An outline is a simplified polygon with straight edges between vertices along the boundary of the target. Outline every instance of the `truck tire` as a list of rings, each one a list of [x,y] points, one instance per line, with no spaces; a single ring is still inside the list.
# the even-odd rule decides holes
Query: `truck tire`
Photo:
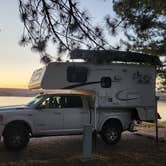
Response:
[[[14,123],[13,124],[9,124],[6,128],[4,132],[3,139],[4,139],[4,143],[7,148],[11,150],[19,150],[23,149],[27,145],[29,141],[29,136],[30,138],[28,130],[26,126],[21,126],[20,124]]]
[[[120,141],[121,137],[121,134],[122,130],[121,126],[118,122],[114,121],[107,123],[103,126],[101,133],[100,132],[101,137],[106,144],[112,145],[116,144]]]

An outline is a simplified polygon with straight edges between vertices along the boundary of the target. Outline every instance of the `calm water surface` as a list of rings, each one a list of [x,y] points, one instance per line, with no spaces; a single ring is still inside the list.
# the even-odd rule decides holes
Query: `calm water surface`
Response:
[[[16,105],[25,104],[29,102],[32,98],[33,97],[15,97],[11,96],[13,97],[7,97],[9,96],[6,97],[2,96],[4,97],[0,97],[0,106],[12,105]],[[158,104],[158,113],[159,111],[161,118],[162,116],[162,120],[160,121],[166,121],[166,101],[159,101]]]
[[[19,97],[9,96],[11,97],[7,96],[0,96],[0,106],[4,106],[15,105],[19,105],[28,103],[32,98],[33,97]]]

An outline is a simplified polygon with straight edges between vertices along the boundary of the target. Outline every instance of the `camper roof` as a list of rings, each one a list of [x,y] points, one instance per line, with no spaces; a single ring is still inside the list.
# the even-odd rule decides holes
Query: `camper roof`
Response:
[[[40,93],[45,94],[64,94],[79,95],[83,95],[87,96],[91,95],[95,95],[95,91],[91,90],[76,90],[70,89],[72,90],[68,89],[64,90],[60,89],[55,89],[57,90],[41,90]]]
[[[144,54],[133,52],[124,51],[108,50],[90,50],[76,49],[72,51],[71,50],[70,55],[71,59],[82,59],[88,62],[102,63],[115,62],[123,62],[128,63],[126,62],[135,63],[144,63],[157,66],[161,66],[162,64],[160,60],[157,56],[155,56]]]

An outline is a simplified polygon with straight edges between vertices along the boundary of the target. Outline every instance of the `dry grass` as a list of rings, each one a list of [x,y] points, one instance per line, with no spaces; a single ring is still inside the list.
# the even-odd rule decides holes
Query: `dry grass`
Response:
[[[144,122],[138,125],[140,127],[151,128],[155,127],[155,123],[152,123]],[[158,127],[161,128],[166,128],[166,121],[162,122],[159,121],[158,123]]]
[[[30,143],[26,149],[21,152],[8,152],[5,148],[1,142],[0,147],[0,166],[67,166],[112,166],[156,166],[160,165],[161,166],[165,166],[166,160],[165,156],[166,152],[166,143],[160,143],[157,147],[154,142],[154,141],[146,138],[137,136],[133,134],[125,133],[120,143],[115,146],[111,146],[105,145],[98,137],[97,141],[97,145],[94,151],[93,156],[93,160],[85,162],[82,161],[82,136],[53,137],[47,138],[32,139]]]

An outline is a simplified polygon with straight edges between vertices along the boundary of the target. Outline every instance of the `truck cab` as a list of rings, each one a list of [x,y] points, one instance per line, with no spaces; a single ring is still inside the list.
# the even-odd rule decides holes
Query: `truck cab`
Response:
[[[109,111],[111,110],[95,108],[95,92],[88,90],[49,90],[39,95],[34,98],[27,104],[23,106],[3,107],[0,108],[0,136],[3,137],[3,140],[7,148],[16,150],[24,148],[28,144],[29,140],[33,137],[54,136],[59,135],[83,134],[83,129],[84,125],[89,124],[93,125],[93,131],[97,131],[98,134],[100,134],[104,141],[109,144],[116,144],[120,140],[122,131],[129,129],[130,125],[132,121],[130,111],[126,111],[116,110]]]

